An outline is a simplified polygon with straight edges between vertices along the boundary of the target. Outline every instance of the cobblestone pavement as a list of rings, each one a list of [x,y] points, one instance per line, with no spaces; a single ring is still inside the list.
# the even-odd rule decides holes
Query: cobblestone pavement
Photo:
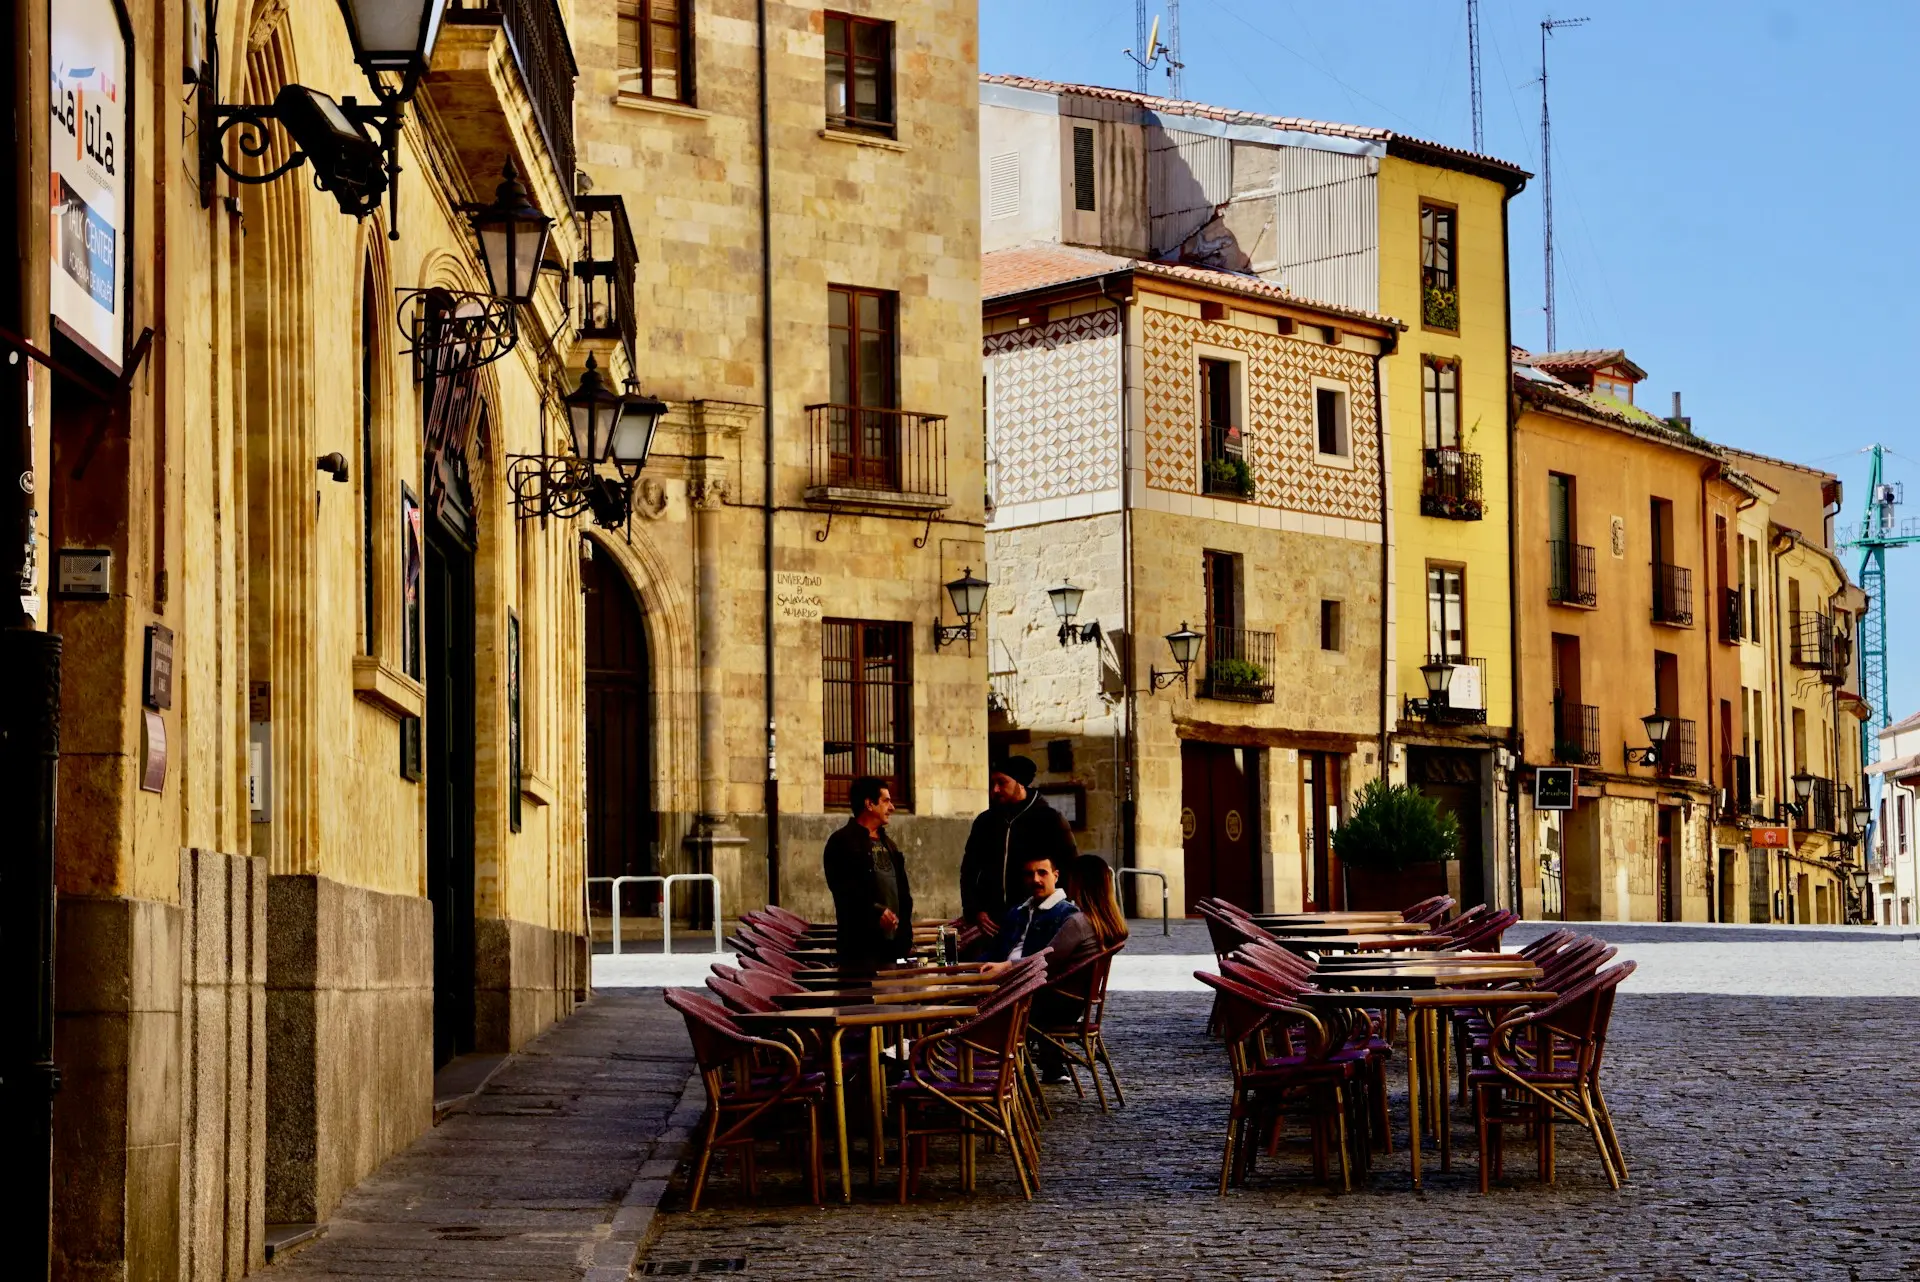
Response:
[[[613,1282],[626,1277],[698,1106],[694,1099],[681,1106],[692,1062],[683,1024],[655,991],[604,992],[508,1060],[471,1101],[347,1194],[320,1238],[267,1269],[269,1279],[469,1279]]]
[[[877,1197],[857,1172],[855,1205],[807,1206],[794,1183],[768,1178],[757,1205],[747,1205],[730,1171],[716,1179],[706,1208],[686,1214],[682,1179],[670,1191],[644,1266],[653,1272],[716,1271],[743,1260],[746,1276],[772,1278],[1255,1278],[1912,1278],[1920,1275],[1920,1166],[1904,1136],[1920,1112],[1920,1003],[1900,998],[1827,999],[1623,994],[1617,1008],[1606,1079],[1633,1178],[1616,1194],[1582,1133],[1562,1130],[1556,1186],[1536,1182],[1530,1147],[1510,1139],[1507,1182],[1480,1198],[1471,1126],[1456,1109],[1454,1170],[1441,1174],[1434,1154],[1424,1194],[1411,1191],[1405,1151],[1377,1157],[1372,1180],[1348,1196],[1312,1185],[1300,1154],[1265,1162],[1253,1185],[1221,1199],[1215,1193],[1228,1080],[1223,1051],[1204,1034],[1203,995],[1128,992],[1113,995],[1107,1028],[1129,1104],[1107,1117],[1067,1096],[1042,1134],[1044,1188],[1034,1205],[1022,1202],[1004,1156],[982,1156],[979,1192],[961,1197],[944,1154],[913,1205],[894,1205],[890,1170]],[[1404,1135],[1404,1079],[1396,1076],[1394,1119]]]

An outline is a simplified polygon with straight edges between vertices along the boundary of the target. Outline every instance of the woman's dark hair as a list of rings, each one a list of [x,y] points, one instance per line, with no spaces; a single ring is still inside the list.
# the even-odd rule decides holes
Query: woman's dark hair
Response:
[[[867,803],[872,802],[877,803],[883,791],[888,791],[889,785],[885,779],[871,776],[865,776],[853,779],[849,791],[849,802],[852,813],[856,815],[863,813]]]
[[[1117,896],[1114,874],[1101,855],[1089,853],[1077,857],[1065,872],[1065,881],[1069,898],[1087,918],[1101,947],[1108,948],[1125,941],[1128,936],[1128,926]]]

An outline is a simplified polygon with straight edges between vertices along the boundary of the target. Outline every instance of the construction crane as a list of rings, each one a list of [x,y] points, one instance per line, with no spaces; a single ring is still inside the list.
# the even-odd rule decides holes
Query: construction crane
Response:
[[[1861,762],[1877,761],[1879,733],[1890,723],[1887,634],[1885,555],[1890,549],[1920,544],[1920,519],[1899,520],[1896,510],[1903,500],[1903,485],[1884,478],[1882,445],[1872,445],[1870,473],[1864,516],[1854,538],[1841,546],[1860,549],[1859,582],[1868,599],[1868,611],[1859,628],[1860,687],[1870,706],[1868,719],[1862,723]]]
[[[1551,137],[1548,92],[1547,44],[1549,38],[1556,29],[1580,26],[1588,22],[1588,17],[1569,19],[1547,19],[1541,22],[1541,143],[1544,273],[1544,302],[1546,347],[1548,351],[1558,350],[1556,322],[1551,149]]]

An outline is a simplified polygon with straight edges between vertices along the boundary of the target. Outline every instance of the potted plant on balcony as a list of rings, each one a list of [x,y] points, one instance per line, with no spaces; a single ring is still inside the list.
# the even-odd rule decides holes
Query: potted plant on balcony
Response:
[[[1212,494],[1226,494],[1251,499],[1254,489],[1251,467],[1244,458],[1229,456],[1209,458],[1206,463],[1207,491]]]
[[[1232,657],[1209,660],[1206,676],[1214,693],[1234,695],[1251,695],[1259,693],[1268,681],[1266,669],[1261,665],[1245,658]]]
[[[1448,894],[1458,900],[1460,894],[1459,827],[1457,819],[1414,786],[1373,779],[1355,795],[1352,808],[1331,839],[1347,885],[1347,908],[1359,910],[1395,910],[1437,894]]]

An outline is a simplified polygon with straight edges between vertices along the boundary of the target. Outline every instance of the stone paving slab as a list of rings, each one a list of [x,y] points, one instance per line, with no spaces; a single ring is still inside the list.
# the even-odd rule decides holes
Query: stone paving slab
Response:
[[[1056,1091],[1056,1117],[1043,1131],[1042,1193],[1032,1206],[1022,1201],[1004,1156],[982,1156],[978,1193],[960,1196],[946,1149],[914,1204],[894,1205],[890,1173],[876,1196],[856,1174],[856,1204],[814,1209],[775,1160],[765,1162],[763,1196],[747,1205],[731,1171],[719,1176],[702,1211],[686,1214],[683,1176],[670,1193],[646,1261],[673,1270],[745,1260],[745,1276],[799,1280],[881,1275],[906,1279],[1065,1278],[1599,1278],[1910,1279],[1920,1273],[1920,1165],[1906,1134],[1920,1109],[1920,1005],[1912,1001],[1623,993],[1617,1009],[1605,1078],[1632,1173],[1626,1188],[1612,1192],[1583,1132],[1561,1131],[1557,1184],[1536,1181],[1531,1146],[1511,1137],[1506,1180],[1479,1197],[1473,1131],[1456,1111],[1454,1170],[1442,1174],[1432,1153],[1426,1192],[1410,1190],[1406,1152],[1378,1156],[1371,1181],[1347,1196],[1310,1184],[1304,1158],[1284,1152],[1224,1200],[1216,1192],[1229,1080],[1223,1050],[1205,1036],[1206,998],[1184,993],[1119,993],[1112,998],[1107,1027],[1129,1103],[1109,1116]],[[1404,1079],[1395,1071],[1394,1116],[1404,1139]]]
[[[653,991],[602,993],[510,1059],[464,1107],[384,1165],[345,1197],[320,1238],[267,1269],[269,1278],[487,1280],[491,1282],[619,1282],[626,1279],[672,1169],[700,1112],[701,1098],[688,1090],[692,1061],[683,1023]]]

